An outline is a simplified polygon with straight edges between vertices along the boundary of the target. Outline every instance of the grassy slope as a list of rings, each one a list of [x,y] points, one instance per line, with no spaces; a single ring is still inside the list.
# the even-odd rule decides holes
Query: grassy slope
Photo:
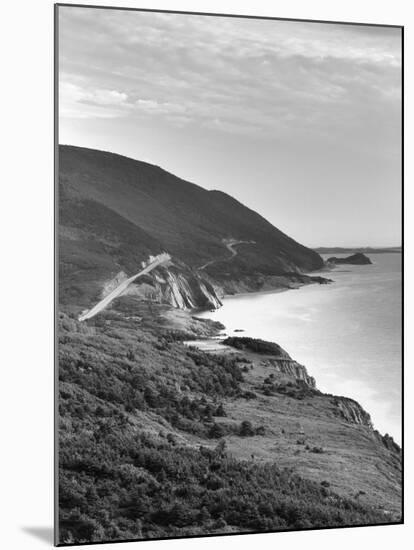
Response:
[[[110,209],[92,199],[69,198],[63,186],[60,191],[59,204],[59,296],[61,304],[90,305],[91,300],[98,300],[104,283],[121,271],[131,274],[137,271],[142,260],[146,260],[150,254],[154,255],[162,252],[162,245],[143,230]]]
[[[265,461],[271,460],[284,467],[292,467],[299,473],[307,478],[320,482],[327,480],[335,491],[348,497],[354,497],[360,490],[366,494],[359,496],[361,501],[380,508],[398,516],[401,505],[401,467],[400,456],[389,452],[375,433],[368,427],[350,424],[338,416],[334,401],[330,396],[310,394],[301,400],[282,395],[268,396],[259,393],[256,400],[233,400],[225,405],[229,416],[235,419],[245,417],[250,419],[253,423],[265,426],[266,434],[255,441],[249,441],[246,447],[245,441],[234,437],[229,440],[228,447],[234,455],[240,458],[248,458],[253,450],[256,460]],[[253,368],[246,377],[246,388],[255,388],[272,372],[272,367],[266,365],[262,358],[252,357]],[[322,453],[311,452],[313,448],[323,449]]]
[[[368,428],[347,423],[337,416],[331,397],[287,387],[294,397],[285,394],[263,395],[263,381],[272,371],[266,357],[251,353],[210,355],[184,347],[179,339],[209,333],[209,326],[178,311],[179,324],[174,322],[174,312],[163,307],[120,299],[121,314],[113,308],[84,325],[62,315],[60,330],[60,384],[61,538],[62,542],[165,536],[221,532],[304,528],[312,526],[375,523],[398,521],[400,510],[400,457],[384,446],[381,439]],[[242,421],[248,421],[247,432],[242,431]],[[285,376],[279,379],[282,385],[290,381]],[[129,302],[132,315],[125,315]],[[222,439],[226,443],[228,452],[223,450]]]

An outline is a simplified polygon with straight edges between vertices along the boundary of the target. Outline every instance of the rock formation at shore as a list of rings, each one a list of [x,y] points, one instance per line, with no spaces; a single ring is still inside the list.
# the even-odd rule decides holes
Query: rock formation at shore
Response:
[[[224,345],[233,347],[238,350],[249,353],[253,353],[265,356],[265,361],[268,366],[273,367],[276,371],[300,384],[312,389],[316,389],[315,379],[309,375],[305,367],[293,360],[285,350],[275,343],[265,341],[248,337],[227,337],[222,342]]]
[[[361,265],[365,265],[372,264],[371,260],[363,253],[356,253],[352,255],[344,258],[338,257],[331,257],[327,259],[327,264],[333,264],[337,265],[342,264]]]

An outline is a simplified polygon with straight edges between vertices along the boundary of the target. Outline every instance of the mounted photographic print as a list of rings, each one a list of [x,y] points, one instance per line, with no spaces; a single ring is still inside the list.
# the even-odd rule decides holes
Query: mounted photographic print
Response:
[[[56,5],[56,350],[56,545],[62,545],[396,524],[402,520],[402,27],[81,6]]]

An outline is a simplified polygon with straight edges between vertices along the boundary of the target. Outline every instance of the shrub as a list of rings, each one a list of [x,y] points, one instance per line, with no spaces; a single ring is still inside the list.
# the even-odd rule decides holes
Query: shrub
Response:
[[[244,420],[240,425],[239,432],[240,436],[245,437],[253,436],[255,435],[255,431],[253,427],[251,422],[247,420]]]
[[[255,430],[256,435],[260,435],[261,436],[265,435],[265,427],[261,425],[262,426],[258,426]]]
[[[220,403],[217,408],[215,412],[215,416],[220,417],[226,417],[227,415],[227,414],[222,403]]]
[[[323,448],[321,447],[313,446],[315,447],[310,448],[310,452],[318,454],[321,454],[325,452]]]
[[[208,435],[209,438],[218,439],[223,438],[226,434],[226,433],[223,427],[219,424],[214,423],[209,430]]]
[[[248,400],[253,399],[255,399],[257,396],[254,392],[250,391],[246,391],[241,394],[241,397]]]

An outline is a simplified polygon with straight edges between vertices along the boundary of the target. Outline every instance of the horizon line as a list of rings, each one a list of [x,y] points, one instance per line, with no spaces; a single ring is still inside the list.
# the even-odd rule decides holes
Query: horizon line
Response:
[[[356,246],[352,245],[349,246],[345,245],[328,245],[314,246],[310,246],[313,250],[326,248],[327,249],[331,249],[335,248],[340,249],[374,249],[372,250],[379,249],[395,249],[397,248],[402,249],[402,245],[401,244],[399,245],[385,245],[387,246],[379,245],[360,245]]]

